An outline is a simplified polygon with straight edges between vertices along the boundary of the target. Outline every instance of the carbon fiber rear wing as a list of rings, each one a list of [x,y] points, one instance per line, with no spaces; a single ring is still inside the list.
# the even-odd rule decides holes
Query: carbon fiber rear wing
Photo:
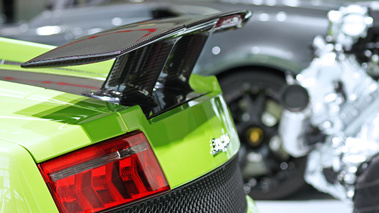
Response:
[[[196,62],[209,35],[214,32],[241,27],[251,16],[251,11],[237,11],[226,13],[198,16],[186,16],[167,19],[146,21],[115,28],[95,34],[83,37],[61,46],[26,62],[20,65],[25,68],[40,67],[55,67],[87,64],[116,58],[107,78],[99,90],[88,92],[84,95],[128,106],[140,105],[146,114],[151,114],[151,110],[158,112],[186,101],[186,97],[192,90],[189,85],[189,78]]]

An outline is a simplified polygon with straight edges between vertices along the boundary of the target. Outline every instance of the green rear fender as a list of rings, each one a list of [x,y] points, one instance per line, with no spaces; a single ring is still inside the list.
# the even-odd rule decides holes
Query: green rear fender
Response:
[[[126,126],[129,131],[140,130],[144,132],[151,143],[159,161],[162,166],[171,187],[174,188],[201,176],[215,169],[236,155],[240,146],[238,136],[226,104],[220,93],[220,89],[215,77],[203,77],[194,75],[191,80],[191,84],[195,91],[199,92],[197,85],[201,89],[211,89],[212,92],[206,95],[167,112],[147,121],[139,107],[133,107],[126,111],[120,113],[125,121]],[[221,139],[227,135],[230,141],[226,150],[214,155],[211,153],[212,145],[212,140]]]
[[[72,66],[68,68],[49,68],[27,69],[22,68],[19,66],[13,66],[19,64],[20,64],[36,56],[44,53],[56,47],[54,46],[47,45],[5,38],[0,38],[0,59],[4,63],[0,64],[3,69],[20,71],[28,72],[45,73],[59,75],[64,75],[78,77],[88,78],[101,80],[105,80],[108,74],[113,63],[113,60],[110,60],[102,62],[78,66]]]
[[[129,132],[139,130],[143,131],[151,143],[172,188],[179,186],[203,175],[215,169],[237,154],[239,147],[239,141],[229,112],[224,100],[221,95],[221,90],[216,78],[191,75],[190,83],[195,92],[205,95],[182,105],[149,120],[146,119],[139,106],[123,107],[115,109],[103,109],[99,100],[94,100],[98,105],[89,104],[86,98],[55,91],[32,87],[39,91],[27,96],[29,106],[10,115],[21,117],[30,116],[38,118],[24,121],[31,125],[44,122],[47,130],[59,129],[62,134],[70,132],[69,136],[62,137],[54,131],[44,131],[44,135],[36,130],[25,132],[36,136],[41,135],[46,139],[44,146],[30,139],[25,141],[21,138],[12,138],[12,142],[18,143],[26,148],[31,152],[34,159],[38,163],[80,148]],[[42,45],[7,39],[0,39],[0,50],[8,53],[3,55],[4,60],[14,62],[22,62],[53,47]],[[105,62],[104,64],[73,66],[69,70],[55,69],[33,69],[33,72],[48,73],[90,78],[105,78],[112,62]],[[211,154],[211,146],[212,140],[219,140],[227,136],[231,140],[226,150],[215,155]],[[28,71],[17,66],[5,64],[2,69]],[[85,116],[77,122],[71,121],[75,114],[80,111]],[[33,96],[44,97],[48,97],[48,101],[37,101]],[[36,110],[42,113],[28,115]],[[86,72],[73,72],[72,70],[82,70]],[[59,104],[63,98],[66,105]],[[4,96],[4,100],[8,101],[9,97]],[[84,99],[79,102],[75,99]],[[41,126],[35,125],[35,129]]]
[[[48,196],[50,193],[34,161],[26,149],[16,144],[1,140],[0,141],[0,208],[1,212],[58,212],[52,197]]]

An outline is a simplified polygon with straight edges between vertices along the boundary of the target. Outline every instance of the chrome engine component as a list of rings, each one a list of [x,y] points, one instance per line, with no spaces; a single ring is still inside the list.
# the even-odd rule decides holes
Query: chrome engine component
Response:
[[[368,8],[357,5],[350,5],[346,7],[342,7],[337,11],[329,11],[328,16],[330,23],[329,31],[330,31],[328,38],[326,39],[330,42],[335,42],[340,45],[343,45],[346,49],[350,49],[354,42],[360,37],[365,37],[368,29],[373,23],[373,18],[368,15]]]
[[[305,175],[306,181],[321,191],[326,192],[340,199],[351,199],[354,195],[354,186],[358,167],[379,152],[379,94],[378,83],[371,78],[359,65],[355,60],[353,56],[348,56],[341,54],[335,54],[331,52],[315,59],[309,68],[303,71],[297,78],[302,86],[306,87],[311,97],[312,113],[310,117],[310,124],[317,127],[327,136],[326,140],[321,142],[316,148],[312,150],[308,156],[308,164]]]
[[[283,112],[279,134],[283,139],[284,147],[293,156],[298,157],[308,155],[308,163],[304,178],[317,189],[330,194],[339,199],[351,201],[354,195],[358,168],[379,153],[379,83],[367,74],[371,71],[363,68],[352,54],[345,54],[345,50],[349,50],[356,40],[360,37],[366,36],[366,32],[373,22],[372,18],[367,15],[367,8],[354,5],[348,7],[344,7],[337,11],[331,11],[328,16],[331,23],[330,30],[331,34],[325,38],[315,37],[314,43],[316,56],[309,67],[296,76],[297,83],[302,86],[308,91],[310,99],[309,107],[297,112],[292,112],[288,109]],[[312,145],[308,144],[304,134],[311,127],[317,128],[325,136],[324,140]]]
[[[283,89],[281,96],[281,102],[285,109],[283,110],[278,130],[278,134],[281,135],[282,144],[284,149],[292,156],[296,157],[300,157],[306,155],[310,151],[310,147],[305,144],[306,131],[310,125],[311,108],[309,102],[309,95],[306,89],[296,84],[292,84]]]
[[[310,124],[309,120],[311,112],[310,107],[300,112],[292,112],[288,110],[283,110],[281,120],[279,127],[278,132],[281,137],[282,142],[283,146],[287,153],[294,157],[301,157],[305,155],[310,152],[310,147],[305,144],[305,135],[307,128]]]

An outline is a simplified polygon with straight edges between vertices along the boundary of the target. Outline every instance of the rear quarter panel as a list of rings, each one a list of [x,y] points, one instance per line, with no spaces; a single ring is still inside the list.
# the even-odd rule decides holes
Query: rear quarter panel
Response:
[[[126,112],[120,112],[129,131],[141,130],[145,133],[153,148],[168,180],[171,187],[175,188],[201,176],[215,169],[236,155],[240,147],[238,136],[235,130],[234,124],[226,104],[220,93],[220,88],[215,77],[204,77],[192,75],[191,79],[191,83],[196,92],[196,88],[204,84],[208,86],[201,87],[200,91],[212,86],[214,91],[198,99],[194,100],[147,121],[140,109],[132,107]],[[226,152],[222,152],[214,156],[211,153],[211,140],[219,138],[227,133],[230,139],[230,144]]]
[[[4,105],[2,113],[7,111],[8,119],[16,119],[21,118],[22,122],[16,122],[18,131],[25,128],[24,135],[19,134],[3,121],[3,132],[0,136],[0,167],[2,174],[0,181],[1,192],[0,197],[0,209],[6,212],[55,212],[56,208],[45,183],[38,169],[36,164],[69,152],[131,131],[140,130],[145,133],[155,152],[171,187],[175,188],[202,176],[208,173],[236,156],[240,145],[233,121],[225,102],[221,95],[221,90],[216,78],[192,75],[189,83],[196,92],[204,95],[148,120],[139,106],[115,108],[111,108],[104,102],[87,98],[80,96],[42,88],[1,81],[3,88],[1,95]],[[25,70],[16,65],[53,47],[5,39],[0,39],[1,58],[7,61],[15,62],[15,64],[1,64],[2,69],[76,76],[96,79],[108,72],[111,61],[104,64],[87,65],[74,68],[82,72],[75,72],[57,69],[43,69]],[[211,155],[211,141],[227,134],[230,140],[228,149],[215,155]],[[62,127],[69,126],[77,132],[70,135],[70,131],[62,132]],[[81,116],[83,110],[89,112],[92,116]],[[14,99],[13,107],[7,108],[6,103],[12,103]],[[18,95],[10,95],[9,91],[15,91]],[[71,121],[76,119],[75,115],[79,115],[79,121]],[[10,84],[14,88],[8,91]],[[23,110],[16,107],[28,109]],[[21,117],[20,112],[24,112]]]
[[[160,163],[172,190],[202,176],[214,170],[232,158],[236,157],[240,144],[233,122],[225,102],[220,93],[220,88],[215,77],[192,76],[191,83],[197,92],[212,91],[203,96],[151,119],[147,119],[140,108],[136,106],[116,111],[123,120],[121,125],[125,127],[125,133],[137,130],[145,133]],[[0,139],[0,210],[7,212],[52,212],[57,211],[48,189],[37,167],[36,162],[40,162],[56,156],[63,151],[72,150],[82,147],[84,142],[91,144],[102,141],[89,136],[81,138],[82,143],[77,143],[75,138],[65,142],[70,137],[63,137],[59,140],[43,140],[39,142],[35,139],[33,144],[26,133],[24,138],[19,138],[15,141]],[[227,150],[216,155],[211,155],[211,140],[219,138],[226,133],[229,137],[230,143]],[[48,125],[50,129],[45,135],[41,132],[45,126],[40,126],[40,133],[42,138],[48,138],[49,135],[54,134],[54,125]],[[91,126],[77,124],[78,128],[88,133]],[[0,134],[0,138],[14,132],[9,127],[2,129],[8,134]],[[110,127],[115,124],[110,121],[103,123],[103,127]],[[104,132],[101,128],[97,128],[97,134],[108,134],[108,130]],[[67,150],[56,149],[57,146],[66,146]],[[96,123],[102,123],[101,119]]]
[[[5,141],[0,139],[0,212],[56,212],[58,211],[42,177],[39,172],[38,168],[30,154],[22,147],[16,144]]]

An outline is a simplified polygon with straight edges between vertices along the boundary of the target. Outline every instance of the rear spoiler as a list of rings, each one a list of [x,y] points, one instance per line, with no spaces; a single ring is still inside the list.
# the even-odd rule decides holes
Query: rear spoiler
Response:
[[[249,10],[199,16],[185,16],[167,19],[146,21],[115,28],[91,35],[83,37],[56,48],[24,63],[20,66],[25,68],[42,67],[56,67],[76,65],[98,62],[116,58],[107,78],[99,90],[87,92],[84,95],[115,103],[129,106],[140,105],[146,114],[151,114],[151,110],[160,111],[172,107],[185,101],[187,96],[192,90],[189,85],[189,78],[196,62],[209,35],[214,32],[242,27],[252,14]]]

